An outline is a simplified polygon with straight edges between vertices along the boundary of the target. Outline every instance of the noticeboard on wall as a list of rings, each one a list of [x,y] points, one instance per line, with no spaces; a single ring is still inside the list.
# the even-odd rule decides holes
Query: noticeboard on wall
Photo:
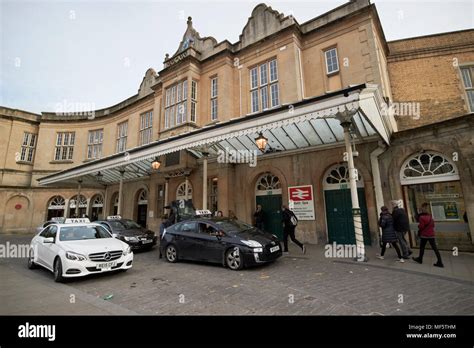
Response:
[[[432,214],[435,221],[458,220],[460,219],[457,204],[457,202],[453,201],[436,201],[434,202],[430,202]]]

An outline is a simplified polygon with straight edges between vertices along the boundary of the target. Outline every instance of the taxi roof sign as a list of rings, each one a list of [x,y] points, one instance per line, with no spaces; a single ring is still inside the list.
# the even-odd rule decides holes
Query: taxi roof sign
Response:
[[[52,220],[51,221],[62,223],[66,220],[65,219],[64,217],[54,217],[50,219]]]
[[[90,223],[90,220],[87,218],[67,218],[64,223],[66,224],[77,223]]]
[[[209,210],[195,210],[195,214],[196,216],[200,216],[211,215],[212,217],[212,212]]]
[[[107,216],[107,218],[105,219],[110,220],[119,220],[123,218],[119,215],[115,215],[113,216]]]

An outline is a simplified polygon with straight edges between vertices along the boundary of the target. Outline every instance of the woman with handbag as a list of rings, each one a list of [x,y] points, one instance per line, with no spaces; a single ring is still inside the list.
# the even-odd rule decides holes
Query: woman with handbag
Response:
[[[398,240],[394,226],[394,222],[391,214],[386,206],[382,206],[380,216],[379,225],[382,229],[382,233],[381,254],[376,256],[383,261],[386,248],[386,244],[389,243],[392,245],[396,252],[398,257],[398,262],[404,263],[404,260],[401,254],[400,250],[398,246]]]
[[[420,249],[418,257],[413,257],[413,260],[421,264],[422,264],[423,260],[424,251],[427,243],[429,242],[431,246],[437,257],[437,261],[434,266],[443,268],[444,266],[442,262],[441,256],[436,244],[435,237],[435,232],[434,228],[435,226],[433,218],[428,209],[429,205],[428,203],[423,203],[421,207],[421,212],[418,217],[418,235],[420,239]]]

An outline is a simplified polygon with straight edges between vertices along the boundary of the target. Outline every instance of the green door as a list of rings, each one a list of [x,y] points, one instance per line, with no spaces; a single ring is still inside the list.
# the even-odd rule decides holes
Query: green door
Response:
[[[261,196],[256,196],[256,205],[261,204],[264,215],[264,229],[265,231],[276,235],[281,241],[283,238],[283,233],[281,212],[282,202],[282,195],[265,195]]]
[[[327,224],[329,243],[335,242],[339,244],[355,244],[354,225],[352,215],[352,207],[350,189],[341,189],[337,190],[325,190],[325,197]],[[367,208],[365,198],[364,188],[358,188],[359,205],[361,209],[363,234],[364,238],[364,244],[369,245],[371,244],[370,235],[368,224]]]

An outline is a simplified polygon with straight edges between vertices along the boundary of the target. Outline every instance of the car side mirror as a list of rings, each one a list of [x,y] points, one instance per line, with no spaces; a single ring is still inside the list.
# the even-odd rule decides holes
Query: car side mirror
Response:
[[[112,236],[114,238],[118,238],[118,235],[115,233],[113,233]]]
[[[48,237],[50,238],[45,238],[43,239],[43,243],[46,244],[54,243],[54,238],[52,237]]]

